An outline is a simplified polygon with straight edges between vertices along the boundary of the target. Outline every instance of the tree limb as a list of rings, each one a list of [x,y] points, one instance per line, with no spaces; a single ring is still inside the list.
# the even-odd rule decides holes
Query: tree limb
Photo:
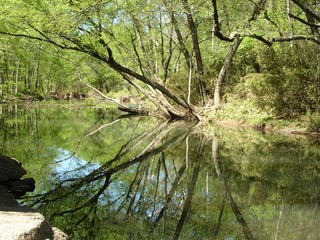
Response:
[[[0,31],[0,34],[5,35],[16,37],[20,37],[30,39],[49,43],[62,49],[69,50],[81,51],[78,47],[74,47],[60,44],[50,39],[33,36],[25,34],[16,33],[12,33],[8,32]]]
[[[306,40],[311,41],[319,45],[320,45],[320,39],[317,38],[312,36],[296,35],[292,36],[284,37],[275,38],[273,38],[272,37],[271,42],[287,42],[301,40]]]
[[[250,34],[245,37],[248,37],[256,39],[261,42],[265,44],[270,47],[271,45],[272,47],[272,42],[266,39],[260,35],[254,34]]]
[[[214,19],[214,35],[220,39],[221,40],[231,42],[234,40],[230,38],[225,36],[221,33],[221,25],[219,21],[219,18],[217,5],[216,0],[212,0],[213,9]]]
[[[299,17],[294,15],[295,14],[289,13],[288,15],[293,18],[304,24],[309,26],[312,27],[320,28],[320,25],[318,24],[312,23],[303,19]]]
[[[305,0],[301,1],[302,0],[290,0],[293,2],[298,6],[307,14],[311,16],[317,20],[318,21],[320,21],[320,13],[316,12],[308,6]]]

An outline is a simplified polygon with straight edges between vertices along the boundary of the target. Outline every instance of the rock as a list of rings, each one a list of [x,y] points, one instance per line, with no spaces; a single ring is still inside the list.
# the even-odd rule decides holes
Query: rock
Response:
[[[0,211],[3,210],[5,210],[16,207],[17,206],[17,202],[14,198],[14,194],[10,193],[8,193],[8,189],[7,186],[0,185]]]
[[[58,228],[52,227],[50,225],[45,219],[43,215],[36,211],[26,207],[16,206],[15,208],[11,207],[9,211],[0,211],[0,240],[57,240],[68,240],[68,236]]]
[[[26,172],[18,161],[9,157],[0,155],[0,240],[43,240],[47,239],[54,240],[64,240],[68,239],[67,235],[57,228],[52,228],[49,223],[45,220],[44,216],[35,210],[30,208],[20,206],[15,199],[23,196],[27,192],[33,191],[35,187],[35,182],[33,178],[20,179],[26,174]]]
[[[34,191],[35,187],[35,180],[32,178],[27,178],[20,180],[16,181],[12,181],[8,183],[9,191],[16,191],[21,190],[30,192]]]
[[[68,235],[63,232],[59,229],[55,227],[52,228],[52,229],[54,233],[54,240],[68,240]]]
[[[8,192],[13,193],[16,199],[21,197],[25,195],[27,193],[25,192],[30,192],[34,191],[35,187],[35,180],[32,178],[26,178],[21,180],[8,182]]]
[[[35,240],[54,239],[54,232],[49,224],[40,213],[34,212],[29,212],[27,208],[18,207],[18,208],[14,209],[19,211],[0,211],[0,240],[8,240],[10,239],[15,240]]]
[[[20,180],[20,178],[26,174],[26,170],[21,167],[21,163],[17,161],[18,160],[6,156],[0,155],[0,183],[9,181]]]

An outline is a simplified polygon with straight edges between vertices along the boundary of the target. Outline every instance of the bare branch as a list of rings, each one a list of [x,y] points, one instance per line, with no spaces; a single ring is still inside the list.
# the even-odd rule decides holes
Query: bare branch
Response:
[[[255,34],[250,34],[245,37],[248,37],[253,38],[267,45],[268,46],[272,46],[272,42],[271,42],[263,37],[263,36]]]
[[[126,108],[127,108],[126,106],[122,104],[117,100],[113,98],[107,96],[97,89],[89,84],[84,82],[81,79],[80,81],[81,83],[90,88],[96,92],[100,95],[105,99],[110,101],[121,107]]]
[[[273,38],[272,37],[271,42],[287,42],[301,40],[306,40],[311,41],[319,45],[320,45],[320,39],[316,38],[317,37],[307,36],[299,35],[295,35],[293,36],[285,37]]]
[[[320,25],[318,24],[312,23],[303,19],[299,17],[294,15],[295,14],[289,13],[289,16],[297,20],[302,23],[311,27],[313,27],[320,28]]]
[[[221,33],[221,30],[220,25],[221,27],[219,20],[218,10],[216,0],[212,0],[213,9],[214,17],[214,35],[217,37],[221,40],[231,42],[234,40],[230,38],[225,36]]]
[[[65,45],[60,44],[50,39],[38,37],[36,36],[26,35],[28,34],[12,33],[8,32],[0,31],[0,34],[5,35],[16,37],[19,37],[26,38],[43,42],[46,42],[58,47],[62,49],[69,50],[82,51],[79,48]]]

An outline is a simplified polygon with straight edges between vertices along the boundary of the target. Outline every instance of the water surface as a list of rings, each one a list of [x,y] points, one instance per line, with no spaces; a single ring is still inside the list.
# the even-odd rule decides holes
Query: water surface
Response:
[[[319,140],[312,138],[264,134],[249,130],[236,130],[213,127],[210,131],[205,131],[193,123],[173,122],[169,123],[158,119],[148,118],[119,118],[118,112],[102,109],[76,105],[0,105],[0,154],[6,155],[19,159],[30,176],[36,179],[36,190],[25,199],[22,203],[40,210],[51,223],[68,233],[71,239],[268,239],[320,239],[320,213],[319,209],[320,195],[320,147]]]

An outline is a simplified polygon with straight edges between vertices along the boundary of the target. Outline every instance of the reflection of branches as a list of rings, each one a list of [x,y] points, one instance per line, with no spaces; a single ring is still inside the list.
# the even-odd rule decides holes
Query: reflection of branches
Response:
[[[110,123],[105,124],[90,132],[86,134],[83,138],[90,136],[96,133],[104,128],[112,125],[118,122],[119,121],[121,120],[119,119],[116,120]],[[80,139],[79,142],[81,141]]]
[[[81,201],[78,206],[64,207],[52,214],[50,219],[68,214],[74,214],[79,211],[87,210],[76,223],[79,224],[90,216],[95,211],[100,197],[104,195],[110,184],[114,175],[118,176],[121,171],[128,169],[132,166],[138,164],[137,172],[127,194],[127,198],[133,190],[134,195],[129,203],[127,210],[127,215],[131,210],[133,205],[137,200],[137,196],[142,199],[142,194],[138,195],[137,192],[143,178],[141,174],[143,171],[148,173],[149,159],[158,154],[162,154],[164,150],[173,144],[183,141],[193,128],[183,130],[185,131],[178,134],[171,135],[167,134],[180,123],[174,123],[168,124],[161,124],[156,128],[146,134],[142,134],[143,138],[138,137],[134,139],[140,144],[135,144],[132,139],[121,147],[121,148],[114,158],[104,164],[84,177],[78,178],[66,179],[62,181],[52,190],[46,193],[34,196],[34,200],[33,205],[59,201],[60,203],[63,199],[73,195],[77,196],[80,194],[77,192],[85,190],[86,186],[95,192],[92,196]],[[132,157],[127,156],[135,146],[142,146],[142,142],[155,135],[156,137],[142,149],[139,154]],[[92,189],[92,186],[99,186],[97,189]],[[101,179],[103,183],[101,187],[100,185]],[[121,206],[125,206],[123,202]],[[145,182],[146,184],[147,178],[146,177]]]
[[[276,229],[275,233],[276,232],[275,236],[275,240],[278,240],[280,227],[280,223],[282,218],[284,206],[283,198],[281,204],[281,205],[279,213],[279,216],[277,222]]]
[[[254,238],[248,225],[242,215],[242,214],[239,209],[232,196],[229,188],[226,181],[224,174],[220,165],[219,159],[218,156],[218,141],[215,137],[212,141],[212,156],[217,175],[221,182],[225,192],[226,197],[228,200],[232,210],[234,213],[237,220],[240,225],[245,236],[245,238],[250,240]]]
[[[55,162],[56,163],[60,163],[64,161],[66,161],[74,157],[76,154],[78,150],[83,139],[93,135],[97,133],[103,129],[107,127],[111,126],[120,121],[122,120],[120,119],[118,119],[114,121],[109,123],[104,124],[86,134],[78,140],[77,145],[76,143],[75,149],[71,155],[65,158]],[[153,131],[158,130],[158,128],[154,128],[153,130],[147,131],[142,134],[143,135],[138,135],[138,136],[134,138],[131,135],[130,139],[132,139],[126,143],[123,147],[123,148],[128,145],[129,145],[130,142],[134,141],[138,138],[142,140],[148,135],[152,134]],[[138,126],[134,126],[133,128],[132,126],[133,131],[132,135],[133,135]],[[123,132],[123,133],[127,132],[127,130],[126,128]],[[158,127],[163,125],[165,123],[163,123],[158,126]],[[137,147],[139,144],[139,142],[137,142],[136,145]],[[126,152],[126,154],[129,150],[133,150],[132,149],[128,149]],[[137,125],[138,125],[140,121],[138,121]]]
[[[69,156],[61,160],[55,162],[55,163],[59,163],[70,159],[75,156],[79,148],[80,144],[84,138],[88,137],[95,134],[104,128],[112,125],[118,122],[119,121],[121,120],[119,119],[116,120],[110,123],[105,124],[90,132],[86,134],[81,138],[78,141],[75,148],[74,152]]]
[[[165,135],[161,135],[162,131],[167,133],[171,130],[172,130],[173,126],[169,127],[167,123],[163,121],[163,123],[152,129],[129,141],[123,145],[120,149],[118,153],[114,158],[107,162],[100,168],[96,171],[104,170],[103,169],[107,168],[130,152],[132,152],[135,148],[140,147],[145,140],[158,132],[161,132],[154,139],[140,154],[141,155],[151,148],[152,145],[156,142],[161,140]],[[132,143],[135,142],[131,148],[130,145]]]
[[[191,207],[191,203],[193,195],[194,190],[196,185],[199,174],[200,168],[199,160],[198,158],[202,155],[204,147],[204,142],[205,142],[202,138],[202,140],[199,144],[196,156],[195,158],[196,158],[195,164],[191,181],[188,187],[187,197],[184,203],[184,204],[180,218],[175,231],[174,234],[173,239],[178,239],[185,221],[188,213],[189,213]]]
[[[120,164],[114,167],[107,170],[104,174],[113,174],[129,167],[130,166],[140,162],[162,152],[163,151],[168,147],[173,144],[177,142],[179,142],[186,138],[186,137],[189,133],[189,132],[182,135],[175,136],[158,147],[157,147],[152,150],[148,151],[144,151],[143,154],[137,156],[133,158],[126,162]]]
[[[127,208],[126,215],[129,215],[131,211],[135,201],[136,201],[137,196],[139,187],[143,177],[141,173],[142,172],[145,170],[140,170],[141,165],[141,163],[137,169],[137,172],[135,178],[132,182],[129,188],[125,201],[129,199],[130,193],[132,189],[135,182],[136,182],[136,184],[133,191],[133,196],[132,196]],[[145,164],[143,167],[144,168],[146,168]],[[123,204],[122,204],[123,206],[125,205]],[[119,209],[121,209],[120,207]]]
[[[68,178],[62,181],[52,190],[46,193],[38,195],[32,196],[37,199],[32,205],[35,205],[41,202],[53,202],[64,198],[69,195],[73,192],[78,190],[85,184],[87,184],[93,181],[96,181],[103,177],[105,173],[105,170],[109,168],[112,164],[120,160],[127,154],[132,151],[137,147],[141,147],[142,142],[146,139],[160,132],[164,132],[168,133],[174,126],[175,124],[168,125],[165,122],[150,130],[140,135],[135,138],[131,139],[122,146],[119,151],[114,158],[110,160],[104,164],[99,168],[93,171],[85,177]],[[62,192],[63,189],[66,192],[55,197],[50,199],[49,195],[53,195],[53,194],[58,191]],[[159,138],[164,137],[164,134],[158,134],[156,138],[152,142],[160,142]],[[66,186],[64,185],[69,182],[73,183]],[[129,147],[132,142],[136,142],[132,145],[134,146]],[[147,148],[145,148],[142,152],[146,152]],[[151,145],[149,143],[149,148]]]
[[[313,235],[313,231],[312,227],[315,226],[319,227],[319,208],[318,210],[319,205],[319,201],[320,199],[318,197],[318,201],[314,202],[314,204],[315,204],[313,209],[308,217],[311,220],[307,221],[303,220],[301,221],[301,225],[299,229],[300,231],[299,235],[297,235],[297,239],[312,239],[316,238],[318,239],[319,234],[317,235]],[[284,210],[284,203],[282,198],[282,204],[281,209],[279,215],[279,222],[281,217],[280,214],[282,215],[282,211]],[[294,206],[292,205],[290,205],[288,210],[289,212],[294,211]],[[311,206],[313,205],[310,205],[310,209],[311,211]]]
[[[160,221],[163,216],[165,211],[166,211],[173,196],[177,189],[178,185],[179,182],[181,177],[185,171],[186,170],[186,166],[184,164],[179,170],[177,175],[173,183],[170,191],[168,195],[166,196],[164,204],[162,208],[159,213],[158,217],[155,220],[153,224],[154,228],[159,221]]]
[[[214,233],[215,238],[218,234],[219,233],[222,222],[222,218],[225,206],[225,202],[226,198],[224,197],[223,197],[220,208],[218,219],[216,227]]]
[[[144,132],[144,133],[137,136],[133,138],[132,136],[131,136],[129,141],[124,144],[120,149],[118,153],[112,160],[108,161],[104,167],[108,167],[109,166],[114,162],[120,159],[126,154],[129,152],[134,150],[135,148],[140,146],[144,139],[149,137],[157,131],[160,131],[166,124],[166,122],[163,122],[163,123],[152,129]],[[76,148],[72,155],[69,156],[59,161],[55,162],[58,163],[68,160],[73,157],[74,157],[78,149],[83,138],[90,136],[98,132],[104,128],[108,126],[110,126],[119,121],[121,120],[119,119],[117,120],[107,124],[105,124],[90,132],[85,135],[80,139],[79,140],[76,146]],[[63,173],[64,175],[71,172],[81,171],[82,169],[86,169],[86,168],[90,163],[89,161],[88,163],[78,168],[72,169],[71,171],[67,171]],[[65,181],[60,182],[60,186],[67,182],[72,182],[84,177],[78,177],[76,178],[70,178],[63,180]],[[133,146],[129,147],[132,142],[136,142]],[[135,129],[138,127],[136,126],[133,128]]]
[[[96,205],[99,198],[106,189],[108,186],[110,182],[110,176],[106,176],[104,185],[100,188],[98,192],[88,201],[81,205],[75,208],[68,210],[63,211],[59,213],[54,213],[51,215],[51,219],[57,216],[61,216],[66,214],[69,213],[73,213],[86,207],[89,206],[93,205],[94,206]]]
[[[151,130],[146,131],[142,134],[134,138],[132,138],[122,146],[115,157],[111,160],[104,164],[104,167],[108,167],[109,166],[114,162],[120,159],[124,156],[138,147],[141,147],[141,145],[145,140],[158,132],[160,132],[167,127],[167,122],[163,122],[156,127],[151,129]],[[132,147],[131,145],[132,143]]]
[[[187,197],[184,204],[181,215],[174,234],[173,239],[178,239],[178,238],[180,234],[186,218],[190,210],[193,194],[196,184],[199,174],[200,166],[198,160],[196,163],[195,169],[194,167],[192,178],[189,186],[188,189]]]

